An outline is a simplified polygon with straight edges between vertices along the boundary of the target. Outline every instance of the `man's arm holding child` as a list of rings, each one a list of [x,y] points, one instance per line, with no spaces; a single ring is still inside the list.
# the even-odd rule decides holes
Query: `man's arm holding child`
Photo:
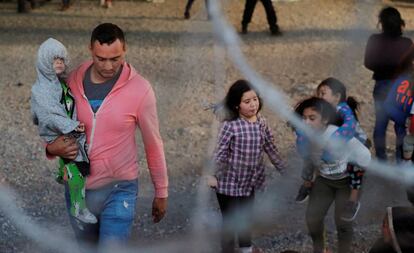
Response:
[[[47,144],[46,149],[46,154],[50,159],[54,156],[59,156],[59,157],[71,160],[75,159],[77,155],[78,150],[78,146],[75,138],[70,137],[62,135],[56,139],[56,140],[51,143]]]

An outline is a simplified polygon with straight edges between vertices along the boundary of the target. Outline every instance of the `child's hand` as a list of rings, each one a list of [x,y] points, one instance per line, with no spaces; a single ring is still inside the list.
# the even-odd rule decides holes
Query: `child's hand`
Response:
[[[313,182],[312,181],[304,180],[303,185],[304,187],[308,188],[312,188],[313,186]]]
[[[208,186],[212,188],[217,188],[218,186],[218,182],[216,177],[214,176],[209,175],[205,177],[206,181]]]
[[[85,132],[85,127],[84,123],[80,123],[75,129],[76,132]]]

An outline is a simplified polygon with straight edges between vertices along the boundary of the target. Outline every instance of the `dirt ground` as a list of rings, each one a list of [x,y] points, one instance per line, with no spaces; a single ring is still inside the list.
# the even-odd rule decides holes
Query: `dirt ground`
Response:
[[[100,22],[114,22],[126,32],[128,46],[127,59],[153,86],[157,97],[161,132],[164,142],[170,178],[169,214],[160,224],[152,225],[151,218],[152,185],[147,173],[145,157],[140,150],[140,188],[136,219],[131,244],[144,249],[155,248],[154,252],[171,252],[167,250],[157,250],[157,246],[174,242],[179,244],[191,239],[197,200],[197,192],[204,163],[208,158],[210,140],[214,138],[217,123],[211,112],[203,110],[203,104],[220,100],[229,84],[243,77],[228,59],[222,49],[215,47],[211,23],[207,20],[203,1],[196,1],[193,7],[191,20],[183,20],[184,0],[168,0],[158,4],[140,1],[115,1],[112,9],[99,8],[97,1],[78,1],[66,12],[58,12],[60,1],[54,0],[27,14],[16,14],[16,2],[0,1],[0,167],[0,184],[8,185],[19,194],[17,204],[31,219],[52,231],[58,231],[72,238],[63,200],[63,187],[54,182],[55,161],[46,161],[40,139],[30,119],[30,88],[36,77],[34,65],[37,49],[41,42],[52,36],[66,45],[70,54],[72,67],[89,58],[88,43],[91,30]],[[318,83],[330,75],[347,83],[348,93],[362,103],[360,117],[362,126],[371,136],[374,122],[371,73],[363,67],[364,46],[369,35],[377,31],[377,14],[384,5],[384,1],[364,0],[301,0],[274,2],[283,36],[274,38],[269,34],[264,11],[259,2],[247,35],[240,37],[242,50],[252,67],[277,89],[283,91],[291,105],[311,94]],[[290,167],[287,176],[282,177],[269,166],[266,191],[258,195],[257,206],[261,207],[260,214],[266,222],[256,229],[254,243],[268,252],[279,252],[288,248],[311,253],[311,243],[304,220],[306,205],[297,205],[294,200],[300,181],[300,167],[294,153],[294,135],[284,120],[265,108],[264,113],[273,129],[277,145]],[[378,235],[386,205],[408,205],[400,183],[388,181],[368,171],[361,200],[362,206],[355,224],[355,252],[366,252]],[[47,252],[39,242],[32,241],[0,211],[0,252]],[[242,0],[222,0],[225,17],[239,31],[243,7]],[[407,4],[398,6],[406,23],[406,36],[413,37],[414,9]],[[204,222],[214,227],[219,215],[213,192],[211,192]],[[331,213],[326,221],[330,246],[335,249],[335,226]],[[389,137],[389,155],[392,156],[394,139]]]

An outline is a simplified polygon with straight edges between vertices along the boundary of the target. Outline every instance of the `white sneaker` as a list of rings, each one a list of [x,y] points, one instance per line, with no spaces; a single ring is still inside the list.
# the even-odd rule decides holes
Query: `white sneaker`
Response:
[[[86,208],[82,210],[81,210],[77,216],[75,216],[76,218],[85,223],[88,223],[93,224],[97,223],[97,218]]]

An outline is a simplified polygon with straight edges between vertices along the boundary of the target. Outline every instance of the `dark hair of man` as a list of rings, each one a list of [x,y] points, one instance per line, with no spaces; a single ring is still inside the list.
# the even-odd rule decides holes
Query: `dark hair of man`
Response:
[[[105,23],[98,25],[93,31],[91,37],[91,45],[92,47],[95,41],[99,41],[100,44],[106,44],[110,45],[118,39],[119,39],[122,44],[125,45],[125,40],[124,33],[121,28],[120,29],[117,25],[110,23]]]
[[[358,120],[357,113],[359,106],[359,102],[353,97],[347,97],[345,85],[340,81],[337,79],[330,77],[324,80],[318,85],[317,89],[318,91],[321,87],[326,86],[331,89],[333,95],[339,94],[340,96],[340,102],[346,102],[353,112],[355,117],[357,121]]]
[[[239,105],[240,105],[243,94],[248,91],[253,90],[250,83],[248,81],[244,80],[238,80],[234,83],[233,83],[228,92],[225,98],[225,106],[228,111],[229,115],[228,120],[235,120],[240,117],[239,116]],[[261,109],[263,104],[262,100],[257,92],[255,91],[259,100],[259,106],[258,113]]]
[[[336,125],[338,126],[342,124],[340,118],[337,114],[336,109],[328,102],[323,99],[316,97],[312,97],[299,102],[295,109],[295,111],[301,118],[306,108],[311,108],[319,114],[321,115],[322,120],[327,122],[327,124],[331,124]]]
[[[386,35],[392,37],[398,37],[402,35],[402,29],[405,25],[405,21],[401,18],[401,16],[399,12],[396,8],[391,7],[387,7],[383,9],[382,9],[380,13],[379,14],[379,23],[381,23],[383,32]]]

